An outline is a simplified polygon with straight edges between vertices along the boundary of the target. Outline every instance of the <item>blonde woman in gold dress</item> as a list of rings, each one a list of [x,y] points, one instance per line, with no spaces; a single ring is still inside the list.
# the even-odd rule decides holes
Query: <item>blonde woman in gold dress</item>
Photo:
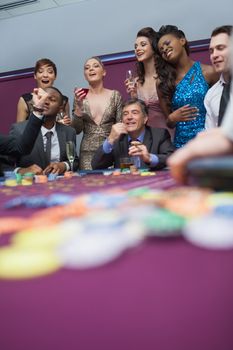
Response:
[[[121,118],[122,97],[118,91],[104,88],[103,82],[106,72],[102,62],[98,57],[92,57],[87,60],[84,65],[84,76],[88,83],[88,91],[85,91],[81,88],[76,88],[75,91],[72,126],[75,128],[77,134],[84,132],[80,146],[80,170],[91,170],[91,161],[95,152],[108,136],[114,123],[119,122]]]

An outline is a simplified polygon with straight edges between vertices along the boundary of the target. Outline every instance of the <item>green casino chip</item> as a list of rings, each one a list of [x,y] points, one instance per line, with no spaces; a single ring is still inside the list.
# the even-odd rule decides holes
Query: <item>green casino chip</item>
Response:
[[[158,208],[152,213],[147,217],[144,223],[148,231],[148,235],[151,236],[163,236],[170,235],[168,236],[174,235],[178,235],[186,223],[186,219],[183,217],[171,212],[167,210]]]

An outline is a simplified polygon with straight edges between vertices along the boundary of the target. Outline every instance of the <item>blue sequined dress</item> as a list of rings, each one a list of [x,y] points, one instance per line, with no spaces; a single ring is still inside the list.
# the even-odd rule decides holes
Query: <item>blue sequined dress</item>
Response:
[[[204,105],[204,98],[209,87],[202,73],[200,62],[195,62],[182,80],[177,84],[175,92],[172,99],[172,109],[173,111],[185,105],[189,104],[198,108],[199,110],[199,114],[195,120],[191,120],[186,122],[177,122],[175,131],[174,144],[176,148],[179,148],[186,144],[189,140],[195,137],[198,133],[204,129],[206,111]]]

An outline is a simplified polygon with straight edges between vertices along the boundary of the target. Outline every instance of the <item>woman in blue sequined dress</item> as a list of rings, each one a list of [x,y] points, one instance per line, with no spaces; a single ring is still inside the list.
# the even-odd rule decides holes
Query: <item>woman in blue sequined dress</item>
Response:
[[[209,87],[217,81],[218,76],[214,71],[213,67],[193,61],[189,56],[189,47],[184,33],[175,26],[169,25],[161,27],[158,33],[158,50],[163,60],[158,60],[157,71],[159,77],[158,92],[162,107],[167,116],[167,125],[175,129],[174,144],[176,148],[180,148],[204,129],[206,111],[204,105],[204,97]]]

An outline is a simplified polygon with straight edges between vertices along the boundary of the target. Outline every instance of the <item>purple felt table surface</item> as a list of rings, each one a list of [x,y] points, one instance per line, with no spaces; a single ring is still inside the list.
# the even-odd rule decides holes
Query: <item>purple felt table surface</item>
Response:
[[[232,271],[233,261],[233,250],[219,251],[206,250],[193,246],[180,237],[171,239],[150,238],[136,248],[125,253],[117,260],[100,268],[85,270],[63,269],[54,274],[29,280],[13,281],[0,280],[0,350],[89,350],[95,349],[106,350],[120,350],[124,349],[143,350],[233,350],[233,275]],[[6,212],[2,205],[11,194],[1,193],[1,213]],[[30,216],[30,209],[18,209],[25,212]],[[36,192],[36,190],[27,188],[26,192]],[[72,181],[71,191],[77,186]],[[95,179],[88,179],[89,183]],[[19,211],[15,210],[13,216]],[[135,183],[140,180],[135,178]],[[151,186],[156,186],[152,181]]]

